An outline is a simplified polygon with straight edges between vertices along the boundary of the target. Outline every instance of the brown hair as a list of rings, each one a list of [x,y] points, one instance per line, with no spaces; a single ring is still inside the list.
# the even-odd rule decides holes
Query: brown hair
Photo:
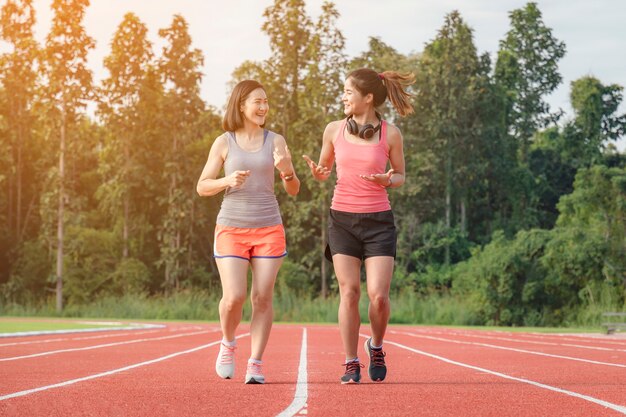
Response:
[[[354,86],[362,95],[373,94],[374,107],[380,107],[388,97],[393,106],[401,116],[405,116],[414,112],[410,102],[411,94],[406,91],[407,87],[415,82],[415,77],[413,73],[400,73],[393,71],[386,71],[379,73],[371,69],[365,68],[360,68],[349,73],[347,78],[351,78]]]
[[[243,80],[235,86],[230,96],[227,106],[226,112],[223,119],[222,126],[225,131],[234,131],[244,126],[244,121],[241,112],[240,107],[247,98],[251,92],[259,88],[265,90],[262,84],[254,80]]]

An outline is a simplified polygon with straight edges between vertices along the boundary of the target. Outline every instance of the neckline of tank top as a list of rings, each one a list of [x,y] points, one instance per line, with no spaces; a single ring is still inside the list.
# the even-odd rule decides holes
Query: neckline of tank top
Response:
[[[254,151],[248,151],[242,148],[237,141],[236,136],[234,131],[228,131],[228,133],[233,140],[234,143],[236,144],[240,151],[247,153],[253,154],[261,152],[265,146],[267,139],[268,136],[270,131],[268,129],[264,129],[263,143],[261,147],[258,149]]]
[[[347,143],[355,146],[374,147],[381,145],[383,142],[383,138],[382,134],[383,128],[387,128],[382,123],[386,123],[384,119],[381,119],[381,123],[381,127],[378,131],[379,135],[379,140],[375,143],[357,143],[351,142],[346,138],[347,122],[347,117],[344,121],[341,131],[341,138]]]

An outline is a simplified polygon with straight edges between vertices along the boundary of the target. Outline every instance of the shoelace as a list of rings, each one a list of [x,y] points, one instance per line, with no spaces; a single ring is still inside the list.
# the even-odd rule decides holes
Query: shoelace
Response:
[[[346,374],[350,374],[355,373],[357,372],[359,368],[363,368],[365,365],[364,365],[359,362],[348,362],[341,365],[346,367],[345,375]]]
[[[249,362],[247,366],[247,373],[253,375],[262,375],[262,365],[251,362]]]
[[[386,355],[386,353],[381,350],[375,350],[370,348],[372,365],[377,366],[385,366],[385,362],[384,359]]]
[[[235,348],[234,346],[228,346],[222,343],[222,348],[220,358],[220,363],[225,365],[230,364],[232,364],[234,360],[234,356]]]

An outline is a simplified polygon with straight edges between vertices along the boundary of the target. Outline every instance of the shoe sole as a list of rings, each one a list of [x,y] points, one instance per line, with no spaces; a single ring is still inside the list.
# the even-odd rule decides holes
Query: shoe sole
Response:
[[[364,348],[371,362],[371,354],[370,349],[368,341],[372,339],[370,338],[371,339],[366,339],[364,344]],[[370,372],[370,368],[368,365],[368,375],[373,382],[380,382],[384,381],[384,377],[383,379],[378,378],[374,380]]]
[[[266,382],[263,380],[258,380],[252,377],[253,378],[246,379],[245,384],[263,384]]]
[[[232,379],[234,377],[234,373],[232,374],[223,375],[221,374],[216,370],[216,373],[220,378],[225,379]]]
[[[351,379],[352,380],[346,381],[348,382],[344,381],[341,381],[341,384],[344,385],[360,384],[360,379],[359,381],[355,381]]]

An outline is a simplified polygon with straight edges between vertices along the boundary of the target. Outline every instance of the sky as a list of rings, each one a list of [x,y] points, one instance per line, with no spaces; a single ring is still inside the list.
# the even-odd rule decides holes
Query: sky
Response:
[[[125,13],[133,12],[147,25],[156,55],[160,54],[164,42],[158,37],[158,30],[169,26],[175,13],[182,15],[188,23],[194,46],[202,51],[205,56],[201,94],[205,102],[222,111],[229,94],[228,86],[233,70],[246,60],[261,61],[270,57],[269,39],[261,30],[264,10],[273,4],[273,0],[91,0],[84,22],[87,33],[96,40],[96,48],[89,53],[89,64],[94,73],[94,80],[99,81],[108,76],[102,61],[110,52],[110,42]],[[526,1],[516,0],[333,0],[339,13],[338,26],[346,39],[346,52],[349,57],[355,57],[367,50],[369,37],[376,37],[403,54],[421,52],[426,44],[435,38],[444,21],[444,16],[454,10],[458,10],[466,23],[473,29],[475,43],[480,54],[487,52],[494,58],[500,43],[509,29],[509,12],[525,6]],[[537,0],[537,4],[542,13],[544,24],[552,29],[554,37],[566,43],[567,53],[558,66],[564,82],[546,99],[554,110],[561,108],[566,112],[566,118],[573,116],[569,101],[570,82],[587,75],[595,76],[604,84],[626,85],[626,2],[614,0]],[[49,30],[52,17],[51,0],[34,0],[38,21],[35,27],[35,36],[42,44]],[[307,13],[314,21],[319,16],[323,0],[305,0]],[[620,150],[626,150],[626,137],[620,139],[617,145]],[[621,103],[620,113],[626,112],[626,103]],[[7,50],[5,45],[0,44],[0,52]]]

